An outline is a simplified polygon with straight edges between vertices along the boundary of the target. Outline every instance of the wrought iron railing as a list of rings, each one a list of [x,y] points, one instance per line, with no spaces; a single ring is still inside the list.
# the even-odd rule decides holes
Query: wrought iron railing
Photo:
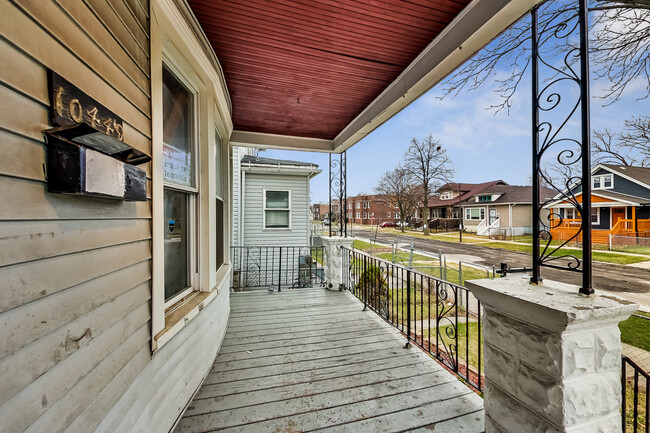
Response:
[[[621,409],[622,417],[622,431],[635,433],[640,432],[650,433],[650,375],[625,355],[622,358],[622,371],[621,375],[622,393],[622,405]]]
[[[344,248],[343,261],[345,286],[364,303],[364,309],[371,309],[402,332],[407,337],[407,345],[415,344],[429,354],[475,389],[481,391],[483,386],[482,365],[481,307],[479,301],[465,288],[391,262],[374,257],[361,251]]]
[[[297,288],[312,287],[325,284],[324,269],[323,265],[324,261],[323,246],[232,246],[233,280],[232,288],[236,291],[267,288],[266,289],[280,291],[284,288]]]

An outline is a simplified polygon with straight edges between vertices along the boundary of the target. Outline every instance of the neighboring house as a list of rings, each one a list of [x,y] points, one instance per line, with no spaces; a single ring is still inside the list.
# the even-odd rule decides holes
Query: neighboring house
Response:
[[[591,196],[592,206],[592,243],[607,244],[611,241],[609,235],[639,237],[650,237],[650,168],[623,166],[608,164],[600,164],[592,169],[592,192]],[[557,218],[555,223],[551,223],[551,233],[554,239],[563,240],[571,238],[579,229],[581,223],[580,216],[572,205],[565,201],[562,196],[558,194],[555,201],[547,206]],[[577,186],[571,190],[578,202],[582,203],[581,186]],[[557,221],[561,217],[561,222]]]
[[[511,185],[500,182],[489,187],[481,189],[480,193],[475,193],[461,205],[463,212],[463,226],[468,231],[488,236],[493,231],[497,229],[505,235],[519,235],[532,232],[532,187]],[[546,188],[541,188],[541,201],[552,199],[556,191]]]
[[[235,246],[304,246],[310,244],[309,215],[310,179],[321,172],[317,165],[312,163],[265,158],[246,154],[241,160],[240,167],[241,172],[239,221],[235,225]]]
[[[356,224],[367,225],[372,225],[384,222],[392,222],[397,223],[400,219],[399,208],[390,205],[387,199],[382,195],[359,195],[352,197],[348,197],[346,213],[349,221]]]
[[[316,203],[311,206],[313,216],[313,220],[318,220],[320,221],[324,219],[329,213],[329,204]]]
[[[241,161],[244,156],[253,156],[257,154],[257,149],[250,147],[233,146],[231,158],[232,160],[232,222],[233,226],[232,237],[232,245],[239,245],[239,230],[241,206]]]
[[[463,183],[447,183],[438,189],[435,196],[430,199],[428,203],[430,219],[447,218],[460,218],[460,205],[474,195],[479,193],[486,189],[495,185],[507,185],[507,183],[501,180],[496,180],[477,184]]]

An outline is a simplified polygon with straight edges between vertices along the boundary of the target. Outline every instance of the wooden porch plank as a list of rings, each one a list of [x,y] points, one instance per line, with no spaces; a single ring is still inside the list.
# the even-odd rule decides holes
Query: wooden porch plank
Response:
[[[371,360],[384,360],[396,357],[403,353],[402,348],[391,351],[387,351],[367,353],[361,352],[347,356],[332,357],[301,364],[276,364],[263,369],[233,370],[219,373],[213,372],[208,375],[204,381],[204,385],[223,383],[230,383],[249,379],[254,380],[267,377],[286,374],[294,372],[301,373],[317,370],[324,370],[330,368],[339,368],[344,364],[362,363]]]
[[[224,346],[220,350],[220,354],[224,354],[249,351],[257,351],[265,349],[286,348],[291,348],[295,346],[302,346],[327,342],[335,342],[343,340],[347,340],[374,335],[383,335],[383,330],[370,326],[350,330],[346,329],[346,332],[334,333],[328,335],[276,340],[272,341],[261,341],[249,343],[245,342]]]
[[[364,370],[344,377],[323,379],[316,381],[276,387],[271,389],[257,390],[225,397],[195,399],[184,416],[193,416],[255,406],[255,411],[259,410],[258,405],[314,396],[327,393],[366,386],[385,384],[403,379],[406,380],[420,376],[425,382],[429,376],[432,384],[446,376],[443,372],[432,372],[429,365],[421,363],[405,365],[377,371],[367,370],[361,366],[357,367]]]
[[[323,289],[306,289],[310,291],[276,294],[260,293],[232,294],[232,303],[243,303],[231,309],[231,318],[222,349],[204,383],[178,425],[175,432],[239,431],[244,432],[308,431],[334,428],[338,431],[360,432],[401,431],[431,427],[451,432],[459,431],[476,432],[483,431],[482,399],[475,394],[423,352],[417,349],[404,350],[404,336],[374,313],[361,311],[359,302],[350,293],[330,292]]]
[[[241,379],[237,381],[223,382],[211,384],[204,384],[195,399],[222,397],[228,395],[243,393],[258,390],[268,390],[276,387],[316,381],[334,379],[356,374],[370,370],[377,371],[409,365],[414,365],[429,361],[405,352],[404,354],[374,359],[365,358],[352,363],[348,362],[342,365],[338,364],[332,366],[302,371],[293,371],[267,376],[262,380],[257,377]]]
[[[401,344],[390,336],[381,338],[379,341],[362,345],[354,344],[337,348],[333,350],[319,350],[287,355],[281,355],[249,359],[238,361],[219,362],[219,356],[213,367],[213,373],[231,370],[239,370],[257,368],[277,364],[282,364],[306,362],[310,362],[315,360],[340,357],[357,353],[365,353],[369,351],[376,351],[401,349]]]
[[[362,414],[374,409],[378,415],[400,403],[409,406],[429,400],[434,401],[438,395],[459,396],[472,392],[456,380],[440,371],[389,382],[351,388],[283,401],[258,404],[253,408],[247,407],[216,413],[184,417],[177,429],[177,433],[201,432],[239,426],[244,426],[290,416],[294,421],[297,415],[306,415],[304,421],[298,424],[301,430],[308,430],[312,422],[314,428],[323,425],[321,416],[311,416],[327,409],[338,408],[336,414],[332,413],[327,417],[341,422],[352,421],[363,418]],[[436,380],[443,380],[442,384],[430,385]],[[350,405],[357,406],[356,410],[346,410]],[[286,420],[280,420],[280,425],[286,425]],[[256,431],[264,431],[266,428],[260,429],[255,425]],[[277,421],[269,424],[279,425]],[[325,424],[335,424],[331,421]]]

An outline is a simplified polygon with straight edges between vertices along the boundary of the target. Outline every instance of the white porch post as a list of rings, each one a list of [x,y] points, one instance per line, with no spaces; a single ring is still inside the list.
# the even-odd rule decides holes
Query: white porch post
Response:
[[[343,253],[342,247],[346,247],[351,248],[353,240],[352,238],[340,237],[322,237],[324,249],[324,258],[325,278],[327,282],[327,288],[331,290],[338,290],[340,285],[343,281],[343,273],[345,270],[342,263]]]
[[[639,306],[604,295],[587,297],[578,294],[577,286],[546,280],[537,286],[529,284],[529,277],[517,276],[499,279],[467,281],[467,286],[480,301],[484,309],[483,322],[485,373],[485,400],[486,432],[613,432],[621,432],[621,402],[621,344],[618,323],[628,317]]]

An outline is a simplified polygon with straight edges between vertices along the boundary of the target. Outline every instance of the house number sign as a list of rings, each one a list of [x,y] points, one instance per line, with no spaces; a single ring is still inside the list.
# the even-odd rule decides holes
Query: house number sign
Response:
[[[60,126],[67,126],[80,123],[84,123],[101,132],[123,142],[123,120],[112,112],[55,72],[50,70],[48,74],[48,80],[50,95],[51,116],[53,124]]]

